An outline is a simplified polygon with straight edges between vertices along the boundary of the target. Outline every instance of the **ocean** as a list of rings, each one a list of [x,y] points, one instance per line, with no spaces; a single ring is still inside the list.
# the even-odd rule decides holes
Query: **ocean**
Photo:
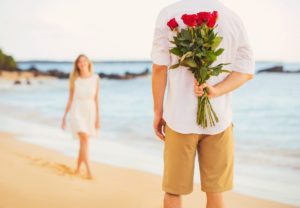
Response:
[[[234,191],[245,194],[296,205],[300,205],[300,92],[300,74],[264,73],[255,75],[254,79],[233,92],[233,115],[235,142],[235,186]],[[110,80],[102,79],[100,92],[101,130],[99,139],[91,140],[91,159],[97,161],[117,166],[141,170],[161,175],[163,166],[162,156],[163,146],[162,142],[156,139],[152,130],[152,120],[151,75],[131,80]],[[64,112],[68,96],[68,80],[32,80],[30,85],[13,85],[13,81],[0,80],[0,131],[11,131],[16,133],[18,139],[60,151],[69,156],[76,157],[78,149],[78,141],[71,139],[69,122],[66,131],[60,129],[61,119]],[[94,67],[95,72],[115,73],[134,72],[139,72],[151,67],[150,62],[95,62]],[[41,70],[56,69],[68,72],[72,69],[72,62],[20,62],[18,68],[25,69],[34,66]],[[257,70],[276,65],[284,65],[286,70],[300,70],[300,63],[257,62]],[[199,172],[196,167],[195,174],[195,182],[199,182]]]

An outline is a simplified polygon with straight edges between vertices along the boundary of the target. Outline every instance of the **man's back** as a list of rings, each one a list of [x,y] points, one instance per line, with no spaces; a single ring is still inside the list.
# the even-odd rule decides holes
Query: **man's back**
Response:
[[[225,49],[224,53],[214,62],[214,66],[220,63],[230,63],[225,69],[242,73],[250,74],[254,74],[254,60],[251,48],[248,43],[247,35],[242,22],[237,15],[217,0],[182,0],[162,9],[157,19],[156,24],[152,52],[152,61],[156,64],[169,66],[178,63],[178,57],[169,53],[169,49],[173,46],[170,42],[175,34],[168,28],[167,23],[171,18],[176,18],[180,28],[186,27],[180,17],[184,14],[196,14],[205,11],[209,12],[218,11],[219,17],[217,21],[217,25],[216,30],[221,37],[223,37],[220,47]],[[168,71],[168,93],[165,106],[164,117],[169,126],[181,133],[215,134],[220,132],[230,125],[232,120],[231,97],[231,93],[212,99],[211,103],[219,118],[219,122],[215,126],[204,129],[196,124],[197,98],[194,94],[193,90],[194,84],[194,78],[192,73],[184,67],[179,67]],[[224,80],[230,74],[226,73],[222,73],[218,76],[212,77],[206,83],[210,85],[214,85]]]

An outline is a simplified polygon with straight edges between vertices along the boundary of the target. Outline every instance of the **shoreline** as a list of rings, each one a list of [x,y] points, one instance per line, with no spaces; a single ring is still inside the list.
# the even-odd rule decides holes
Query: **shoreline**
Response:
[[[56,77],[45,75],[41,75],[37,76],[33,73],[35,72],[25,71],[8,71],[0,70],[0,79],[8,80],[12,81],[31,80],[35,79],[34,80],[52,79],[57,79]]]
[[[75,159],[65,155],[58,151],[53,150],[37,145],[21,141],[17,139],[15,134],[8,132],[0,132],[0,161],[4,168],[0,173],[0,181],[1,185],[0,190],[0,207],[43,207],[47,208],[54,207],[97,207],[101,206],[106,207],[126,207],[131,208],[162,207],[162,203],[163,193],[161,189],[161,177],[154,174],[127,168],[121,168],[97,162],[92,162],[92,166],[95,178],[92,180],[87,180],[80,176],[74,175],[72,171],[75,164]],[[265,208],[269,207],[276,208],[292,208],[297,206],[287,205],[271,201],[248,196],[233,192],[227,192],[224,199],[231,208],[240,208],[242,204],[244,208],[249,208],[258,207]],[[199,207],[199,203],[204,207],[205,200],[204,193],[200,191],[199,185],[195,185],[193,193],[183,198],[183,207]]]
[[[21,84],[20,81],[22,80],[26,80],[28,81],[36,79],[69,79],[70,74],[69,72],[65,72],[57,69],[50,69],[45,71],[37,69],[38,68],[32,67],[31,68],[23,70],[24,69],[6,70],[1,70],[0,68],[0,79],[11,80],[15,80],[15,84]],[[113,73],[106,73],[102,72],[98,73],[94,72],[95,73],[100,77],[98,78],[103,78],[117,80],[130,80],[136,78],[148,76],[150,74],[150,70],[146,67],[145,69],[139,72],[133,72],[127,71],[123,74]]]

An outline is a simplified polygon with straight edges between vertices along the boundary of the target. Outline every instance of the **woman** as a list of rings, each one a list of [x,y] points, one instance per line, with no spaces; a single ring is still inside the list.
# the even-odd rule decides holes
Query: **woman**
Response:
[[[70,75],[69,84],[69,97],[65,112],[62,121],[62,128],[65,129],[66,125],[66,118],[67,114],[70,110],[72,136],[80,140],[80,145],[76,169],[75,172],[77,175],[80,171],[81,164],[84,163],[86,167],[87,175],[86,175],[88,179],[92,179],[92,174],[90,166],[89,155],[88,150],[89,138],[98,135],[99,130],[100,126],[99,107],[99,79],[98,75],[93,72],[92,64],[90,60],[84,55],[79,55],[75,61],[73,70]]]

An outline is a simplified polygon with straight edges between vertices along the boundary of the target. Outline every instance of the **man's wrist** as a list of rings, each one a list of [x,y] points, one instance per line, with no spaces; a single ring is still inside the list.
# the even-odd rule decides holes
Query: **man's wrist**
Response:
[[[222,96],[223,94],[222,88],[221,88],[218,84],[214,86],[216,94],[216,97]]]
[[[163,110],[154,110],[154,115],[158,117],[162,117],[163,113]]]

